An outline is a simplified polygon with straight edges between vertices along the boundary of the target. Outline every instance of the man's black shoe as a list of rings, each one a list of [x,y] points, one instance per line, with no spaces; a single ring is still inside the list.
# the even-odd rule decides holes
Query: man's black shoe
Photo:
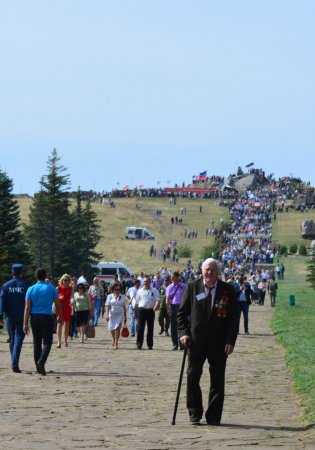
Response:
[[[148,347],[148,350],[153,350],[153,347]]]
[[[15,373],[21,373],[22,371],[18,368],[20,367],[12,367],[12,371]]]
[[[159,335],[162,335],[164,331],[165,330],[160,329],[162,330],[159,332]]]
[[[178,350],[178,346],[175,346],[171,349],[174,351]]]
[[[169,337],[170,336],[167,330],[165,333],[166,334],[164,335]]]
[[[191,417],[190,420],[191,425],[200,425],[200,420],[202,419],[198,418]]]
[[[46,376],[46,372],[45,368],[42,364],[38,364],[36,365],[37,371],[38,373],[44,376]]]
[[[207,420],[207,425],[214,426],[220,426],[220,422],[210,421]]]
[[[142,349],[142,346],[141,345],[137,345],[137,349],[140,350]]]

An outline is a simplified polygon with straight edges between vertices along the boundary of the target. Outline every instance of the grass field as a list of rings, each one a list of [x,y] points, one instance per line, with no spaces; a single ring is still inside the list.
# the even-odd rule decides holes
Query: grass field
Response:
[[[179,245],[188,245],[192,250],[192,259],[194,263],[198,262],[200,253],[203,247],[212,243],[212,239],[205,236],[205,230],[209,225],[209,221],[214,220],[217,224],[222,216],[223,220],[228,218],[227,208],[219,207],[215,201],[179,199],[176,206],[171,206],[167,198],[159,198],[155,199],[115,199],[116,208],[112,208],[108,205],[92,204],[100,220],[102,238],[98,246],[98,250],[103,253],[103,260],[111,261],[116,260],[124,262],[135,272],[144,271],[153,273],[162,265],[162,260],[149,257],[149,249],[152,243],[159,249],[165,247],[170,240],[176,240]],[[157,238],[153,241],[131,241],[125,239],[125,229],[127,225],[146,226]],[[30,199],[24,198],[18,200],[20,208],[22,221],[27,222],[29,209],[31,203]],[[196,240],[184,239],[184,228],[188,230],[193,228],[198,230],[199,236]],[[170,220],[172,216],[183,217],[183,225],[171,225]],[[180,207],[187,207],[187,216],[180,216]],[[153,212],[157,209],[162,209],[162,217],[156,218]],[[181,258],[179,268],[183,267],[187,260]],[[204,212],[198,211],[201,204]],[[170,263],[166,264],[171,267]]]
[[[315,332],[315,291],[307,285],[305,280],[306,270],[306,258],[297,256],[292,256],[284,259],[284,264],[286,268],[285,276],[285,280],[280,282],[280,288],[278,304],[275,309],[272,325],[273,329],[276,332],[278,340],[285,346],[287,363],[292,372],[295,387],[297,391],[301,396],[304,415],[306,421],[315,421]],[[296,297],[296,306],[289,306],[288,301],[289,294],[294,294]]]
[[[315,210],[310,210],[309,212],[305,213],[294,211],[286,213],[277,213],[277,220],[273,224],[273,237],[274,241],[280,244],[290,246],[288,245],[295,244],[299,245],[303,243],[308,247],[311,241],[303,239],[301,237],[300,227],[303,220],[307,219],[311,219],[315,220]]]

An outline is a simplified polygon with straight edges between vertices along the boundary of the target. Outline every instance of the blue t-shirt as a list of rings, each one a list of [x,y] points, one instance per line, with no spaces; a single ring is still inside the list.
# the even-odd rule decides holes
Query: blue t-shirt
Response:
[[[52,315],[52,307],[53,303],[57,298],[57,292],[54,286],[50,283],[39,281],[27,289],[26,296],[26,302],[31,302],[31,306],[30,313],[35,314]]]

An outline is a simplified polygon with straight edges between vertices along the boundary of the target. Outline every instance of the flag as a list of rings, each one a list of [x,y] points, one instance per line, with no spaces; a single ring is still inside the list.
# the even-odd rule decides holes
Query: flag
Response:
[[[208,176],[207,175],[207,171],[203,171],[205,172],[201,172],[199,175],[199,176],[204,177]]]
[[[252,162],[248,164],[244,167],[248,168],[253,166],[254,164],[254,162]]]

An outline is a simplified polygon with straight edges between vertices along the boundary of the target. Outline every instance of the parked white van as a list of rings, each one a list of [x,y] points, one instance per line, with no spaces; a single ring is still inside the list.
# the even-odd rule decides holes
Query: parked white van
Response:
[[[113,283],[117,275],[119,281],[130,278],[134,274],[126,265],[121,262],[117,261],[106,262],[102,261],[95,265],[93,267],[95,275],[99,280],[103,280],[107,283]]]
[[[148,229],[144,227],[129,226],[126,228],[125,237],[126,239],[141,240],[154,240],[155,236]]]

